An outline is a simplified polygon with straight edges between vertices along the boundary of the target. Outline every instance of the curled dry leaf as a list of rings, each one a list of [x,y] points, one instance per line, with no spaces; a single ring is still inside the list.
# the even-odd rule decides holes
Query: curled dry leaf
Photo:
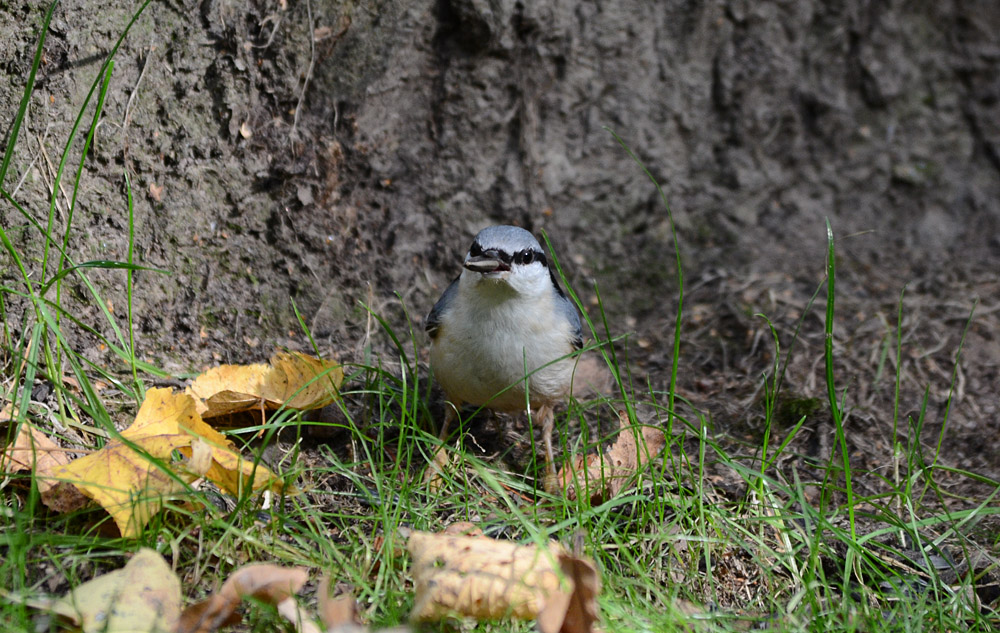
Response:
[[[336,596],[330,596],[330,581],[328,575],[322,579],[317,590],[317,605],[321,621],[328,631],[358,631],[363,630],[357,604],[352,593],[348,591]]]
[[[272,357],[270,362],[273,369],[264,386],[264,396],[269,401],[295,409],[304,410],[321,408],[330,404],[336,400],[338,390],[343,380],[343,369],[335,362],[322,360],[308,355],[296,353],[279,353]]]
[[[312,620],[308,612],[293,598],[287,598],[275,605],[279,614],[294,625],[296,633],[323,633],[320,629]]]
[[[599,618],[597,600],[601,587],[600,577],[593,562],[585,558],[561,554],[559,558],[560,567],[564,575],[572,581],[573,590],[570,594],[563,593],[550,600],[538,617],[538,628],[541,633],[589,633],[594,632]]]
[[[625,411],[619,411],[621,429],[615,443],[604,453],[577,457],[558,474],[557,483],[570,499],[576,499],[580,491],[585,491],[593,504],[598,504],[619,494],[641,467],[660,453],[665,445],[665,435],[659,428],[641,425],[630,425]],[[642,441],[637,443],[637,436]]]
[[[184,391],[195,399],[198,412],[205,418],[257,408],[261,407],[261,386],[266,376],[270,371],[270,366],[262,364],[250,365],[221,365],[203,372]]]
[[[438,620],[455,615],[471,617],[484,620],[511,617],[523,619],[539,618],[539,624],[547,626],[543,632],[584,633],[592,628],[564,628],[564,622],[587,622],[587,617],[569,616],[571,608],[596,616],[596,593],[599,589],[599,579],[589,585],[592,591],[581,593],[574,575],[594,580],[598,575],[590,562],[570,556],[556,542],[547,546],[523,545],[481,537],[442,535],[415,532],[409,537],[407,548],[413,558],[413,571],[416,590],[415,605],[410,617],[414,622]],[[575,564],[591,568],[591,575],[575,573]],[[581,610],[577,603],[587,603]]]
[[[70,618],[87,633],[95,632],[110,633],[174,633],[180,613],[180,581],[163,558],[152,549],[143,548],[122,568],[91,580],[77,587],[56,603],[54,611]]]
[[[240,619],[235,609],[243,599],[249,597],[273,605],[278,605],[299,591],[308,578],[307,570],[297,567],[291,568],[268,564],[250,564],[242,567],[233,573],[216,593],[205,600],[186,609],[181,616],[177,633],[212,633],[222,626],[237,623]]]
[[[337,363],[298,353],[280,352],[271,357],[270,364],[236,365],[223,365],[207,371],[196,378],[186,390],[198,402],[198,412],[205,418],[257,409],[276,410],[282,407],[304,410],[320,408],[333,402],[337,397],[337,392],[343,380],[343,370]]]

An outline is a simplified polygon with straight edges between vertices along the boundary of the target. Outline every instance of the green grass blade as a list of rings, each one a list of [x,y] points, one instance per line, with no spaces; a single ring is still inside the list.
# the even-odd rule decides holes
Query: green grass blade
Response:
[[[58,4],[58,0],[54,0],[49,6],[43,19],[35,54],[22,97],[14,120],[0,167],[0,187],[2,187],[11,161],[13,156],[20,129],[23,122],[34,87],[36,75],[44,53],[44,45],[55,9]]]
[[[856,543],[855,507],[850,462],[843,422],[841,407],[838,403],[834,376],[833,357],[833,339],[835,304],[835,277],[836,267],[834,235],[828,218],[826,222],[827,234],[827,296],[824,349],[825,373],[828,396],[842,455],[850,530],[851,541]],[[845,583],[850,575],[845,574]]]
[[[65,143],[52,186],[47,227],[44,232],[45,240],[42,259],[42,278],[46,277],[48,261],[48,249],[53,242],[52,237],[55,215],[56,202],[62,175],[69,157],[70,151],[86,111],[87,106],[100,86],[106,87],[109,69],[120,47],[138,19],[153,0],[144,0],[123,29],[115,43],[111,48],[99,70],[83,102]]]
[[[169,275],[171,273],[167,270],[131,264],[131,262],[124,262],[109,260],[94,260],[71,266],[63,269],[46,282],[40,290],[39,296],[44,296],[49,289],[54,285],[70,274],[75,272],[79,272],[86,269],[116,269],[128,271],[130,275],[136,271],[150,271]]]

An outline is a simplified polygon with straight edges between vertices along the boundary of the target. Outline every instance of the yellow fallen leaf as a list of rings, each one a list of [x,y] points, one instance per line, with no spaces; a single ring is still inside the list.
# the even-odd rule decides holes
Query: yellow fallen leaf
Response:
[[[184,390],[196,400],[198,412],[204,417],[210,417],[261,407],[260,393],[264,379],[271,369],[269,365],[263,364],[251,365],[221,365],[203,372]]]
[[[491,620],[509,617],[524,619],[538,618],[544,633],[588,631],[592,628],[563,628],[565,622],[585,622],[588,627],[596,620],[596,596],[600,586],[593,564],[583,559],[571,557],[559,544],[552,543],[543,548],[487,538],[413,532],[407,542],[407,549],[413,558],[413,571],[416,595],[410,618],[413,622],[433,621],[456,615]],[[589,582],[583,592],[577,587],[576,576]],[[576,568],[589,569],[589,573]]]
[[[323,360],[310,356],[293,352],[276,354],[270,361],[273,369],[265,381],[263,396],[270,402],[296,409],[305,410],[320,408],[334,402],[344,377],[343,370],[336,362]]]
[[[198,376],[185,390],[198,402],[198,412],[205,418],[251,410],[275,410],[284,407],[302,410],[321,408],[337,399],[337,391],[343,380],[343,369],[336,363],[293,352],[281,352],[274,355],[269,364],[237,365],[223,365],[209,370]]]
[[[604,454],[594,454],[587,456],[578,456],[573,462],[562,469],[556,479],[570,500],[575,499],[584,490],[594,504],[598,504],[617,495],[628,485],[641,467],[660,453],[665,445],[665,436],[662,430],[653,426],[631,425],[625,412],[619,411],[621,428],[617,440]],[[642,443],[636,442],[637,434]]]
[[[91,580],[77,587],[56,603],[54,610],[63,615],[76,613],[75,623],[81,626],[85,633],[174,633],[180,614],[180,582],[167,563],[153,550],[144,547],[122,568]]]
[[[121,433],[122,439],[113,439],[102,449],[56,469],[54,475],[73,484],[104,507],[116,522],[122,535],[128,537],[136,536],[162,505],[162,499],[186,489],[184,484],[201,475],[198,470],[205,464],[204,446],[198,445],[200,466],[194,465],[192,443],[205,443],[211,455],[211,463],[204,475],[232,492],[237,493],[252,469],[253,464],[242,459],[226,438],[203,421],[196,411],[195,402],[189,395],[175,393],[166,388],[149,390],[133,424]],[[252,485],[254,489],[268,485],[280,490],[281,483],[263,466],[258,465]],[[186,468],[172,468],[171,457],[175,449],[189,459]]]
[[[183,490],[184,484],[168,474],[171,453],[176,449],[190,445],[193,438],[179,421],[184,418],[189,425],[193,425],[197,415],[193,400],[187,397],[177,397],[168,389],[153,389],[148,392],[134,423],[120,435],[127,441],[113,439],[102,449],[78,459],[56,470],[56,475],[73,484],[104,507],[116,522],[122,535],[128,537],[138,535],[147,522],[161,507],[163,498]]]
[[[248,479],[252,476],[251,490],[257,490],[267,486],[276,492],[281,491],[283,484],[271,471],[264,466],[243,458],[236,449],[231,441],[196,415],[192,418],[185,417],[181,419],[181,423],[187,431],[193,434],[210,449],[211,461],[207,471],[202,472],[199,466],[192,466],[190,469],[212,481],[227,491],[238,496],[247,484]],[[192,448],[184,447],[179,451],[192,462],[196,462],[192,444]],[[179,398],[193,399],[186,394],[175,394]]]
[[[251,477],[253,482],[249,484],[252,490],[258,490],[266,487],[275,492],[280,492],[283,487],[282,481],[278,478],[264,465],[245,459],[234,449],[226,449],[213,445],[212,450],[213,463],[204,476],[214,482],[222,488],[234,495],[239,496]],[[182,454],[188,449],[181,449]]]

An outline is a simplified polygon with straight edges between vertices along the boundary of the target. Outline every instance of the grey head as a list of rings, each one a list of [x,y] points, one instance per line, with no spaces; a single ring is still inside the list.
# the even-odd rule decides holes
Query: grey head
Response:
[[[511,270],[511,266],[528,265],[537,262],[547,269],[547,259],[539,243],[531,233],[519,227],[511,226],[491,226],[479,232],[473,242],[463,264],[466,269],[485,274],[497,274]]]
[[[468,271],[481,274],[485,277],[505,277],[512,272],[512,268],[540,266],[543,270],[547,271],[552,290],[555,294],[555,309],[569,323],[573,347],[582,348],[582,331],[580,319],[575,307],[562,290],[555,273],[548,265],[547,257],[537,239],[527,230],[513,226],[502,225],[485,228],[477,234],[462,265]],[[424,326],[432,339],[436,337],[443,313],[448,309],[458,291],[459,278],[456,278],[446,290],[428,316]]]

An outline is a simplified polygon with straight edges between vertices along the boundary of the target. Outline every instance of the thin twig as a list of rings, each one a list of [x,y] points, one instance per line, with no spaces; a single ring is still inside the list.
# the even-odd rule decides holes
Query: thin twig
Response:
[[[15,198],[17,193],[23,184],[38,158],[40,151],[32,157],[14,188],[10,193],[11,198]],[[47,135],[52,124],[47,124],[45,129],[43,132],[41,137],[38,137],[39,141],[39,148],[41,147],[41,143]]]
[[[138,78],[127,101],[123,121],[123,132],[125,132],[130,122],[130,117],[132,109],[139,87],[150,64],[152,55],[154,50],[154,45],[152,37],[148,49],[148,51]]]
[[[273,42],[282,21],[282,17],[275,17],[273,14],[266,17],[258,26],[262,29],[268,22],[273,21],[275,22],[270,35],[266,43],[262,45],[251,44],[251,48],[268,49]]]
[[[291,130],[290,137],[294,138],[306,92],[313,72],[315,61],[315,32],[311,8],[311,0],[306,0],[309,33],[310,51],[310,60],[293,117],[293,124]]]
[[[48,168],[48,173],[43,172],[43,178],[48,178],[45,184],[50,194],[53,198],[55,207],[59,214],[60,221],[65,221],[64,211],[58,202],[58,197],[54,188],[56,170],[46,152],[41,138],[38,137],[39,150]],[[61,180],[59,186],[59,194],[61,192],[67,203],[71,200],[63,188]]]

